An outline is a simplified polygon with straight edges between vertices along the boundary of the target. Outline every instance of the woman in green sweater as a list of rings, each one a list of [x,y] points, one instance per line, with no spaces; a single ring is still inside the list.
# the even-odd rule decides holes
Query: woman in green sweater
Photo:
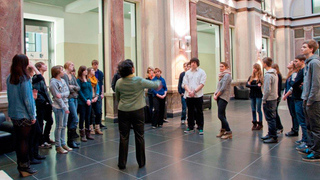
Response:
[[[136,158],[140,168],[145,166],[145,154],[144,131],[144,108],[146,105],[144,95],[144,88],[151,88],[156,89],[160,87],[161,89],[161,85],[160,81],[151,81],[134,75],[135,69],[131,60],[127,58],[127,60],[120,62],[118,66],[118,70],[122,78],[117,81],[115,91],[116,93],[116,97],[119,102],[118,109],[118,117],[120,137],[119,154],[118,165],[119,169],[125,169],[127,160],[130,129],[132,124],[134,131],[135,135],[136,151]]]

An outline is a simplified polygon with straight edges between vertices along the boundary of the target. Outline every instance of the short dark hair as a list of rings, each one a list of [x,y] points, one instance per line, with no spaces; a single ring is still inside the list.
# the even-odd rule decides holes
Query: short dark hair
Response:
[[[312,53],[314,54],[316,50],[317,50],[319,46],[317,42],[314,40],[309,40],[311,41],[306,41],[302,44],[307,44],[309,48],[312,48],[313,49]]]
[[[262,59],[263,63],[264,63],[269,67],[271,67],[273,62],[272,58],[270,57],[265,57],[264,59],[263,57],[263,61]]]
[[[300,60],[301,61],[305,61],[306,59],[307,58],[303,55],[298,55],[294,58]]]
[[[134,67],[133,62],[129,59],[125,59],[127,60],[121,61],[118,65],[118,71],[121,77],[125,77],[129,75],[133,74],[132,68]]]
[[[92,60],[92,65],[98,65],[99,63],[99,61],[97,60]]]
[[[35,67],[39,70],[43,64],[44,65],[46,64],[44,62],[37,62],[35,65]]]
[[[190,61],[190,64],[194,62],[198,65],[196,66],[200,66],[200,62],[199,59],[194,57],[194,59],[193,57]]]
[[[57,65],[58,66],[53,66],[51,69],[51,74],[53,78],[56,78],[61,72],[61,66]]]

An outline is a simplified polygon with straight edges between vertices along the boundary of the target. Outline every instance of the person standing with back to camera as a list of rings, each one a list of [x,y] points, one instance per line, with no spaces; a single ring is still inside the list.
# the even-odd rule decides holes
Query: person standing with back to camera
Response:
[[[146,104],[144,96],[144,88],[156,88],[161,89],[161,81],[150,81],[140,77],[134,76],[135,69],[131,60],[127,58],[127,60],[120,62],[118,66],[118,70],[122,78],[119,79],[116,84],[116,98],[119,102],[118,109],[118,122],[120,135],[119,152],[118,165],[119,169],[125,169],[126,167],[128,152],[128,147],[130,131],[130,128],[132,125],[135,135],[136,158],[140,168],[144,167],[146,162],[145,153],[144,130],[144,108]]]

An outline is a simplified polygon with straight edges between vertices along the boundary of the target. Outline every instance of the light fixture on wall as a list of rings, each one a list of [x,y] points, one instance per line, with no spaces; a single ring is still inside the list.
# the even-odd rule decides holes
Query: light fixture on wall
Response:
[[[191,36],[185,36],[185,44],[186,48],[185,52],[191,52]]]
[[[181,39],[179,39],[179,49],[182,50],[180,51],[185,50],[185,52],[191,52],[191,36],[185,36],[185,41],[184,41]]]

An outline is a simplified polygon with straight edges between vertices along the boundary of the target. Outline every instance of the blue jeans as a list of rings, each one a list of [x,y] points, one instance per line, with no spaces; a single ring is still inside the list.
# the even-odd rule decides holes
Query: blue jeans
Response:
[[[186,100],[182,95],[181,98],[182,109],[181,116],[181,120],[186,120],[186,106],[187,108]]]
[[[68,114],[65,113],[65,110],[61,109],[56,109],[58,108],[53,107],[53,111],[55,115],[56,126],[54,134],[55,134],[55,147],[60,147],[66,145],[65,138],[65,131],[67,124],[68,118]]]
[[[308,141],[308,137],[307,128],[305,117],[303,109],[303,101],[301,100],[294,100],[295,110],[296,115],[298,122],[301,127],[302,131],[302,140],[303,142],[307,142]]]
[[[277,100],[270,100],[272,101],[267,101],[265,102],[267,103],[263,104],[263,108],[265,116],[265,118],[268,124],[268,135],[273,138],[277,139],[277,127],[276,116]]]
[[[68,129],[77,129],[77,127],[79,120],[77,113],[78,104],[78,100],[74,98],[70,98],[68,103],[69,105],[69,109],[70,113],[68,119]]]
[[[295,106],[294,99],[292,97],[288,97],[287,99],[287,103],[289,110],[289,112],[292,118],[292,126],[291,130],[295,132],[299,132],[299,125],[297,117],[295,110]]]
[[[97,101],[93,103],[92,104],[92,110],[91,108],[92,117],[90,122],[90,126],[92,124],[96,125],[100,125],[101,124],[102,114],[102,99],[99,97]]]
[[[263,119],[262,110],[261,111],[262,98],[250,98],[251,100],[251,105],[253,120],[253,122],[257,122],[256,113],[257,112],[258,112],[259,118],[259,122],[262,126]]]

